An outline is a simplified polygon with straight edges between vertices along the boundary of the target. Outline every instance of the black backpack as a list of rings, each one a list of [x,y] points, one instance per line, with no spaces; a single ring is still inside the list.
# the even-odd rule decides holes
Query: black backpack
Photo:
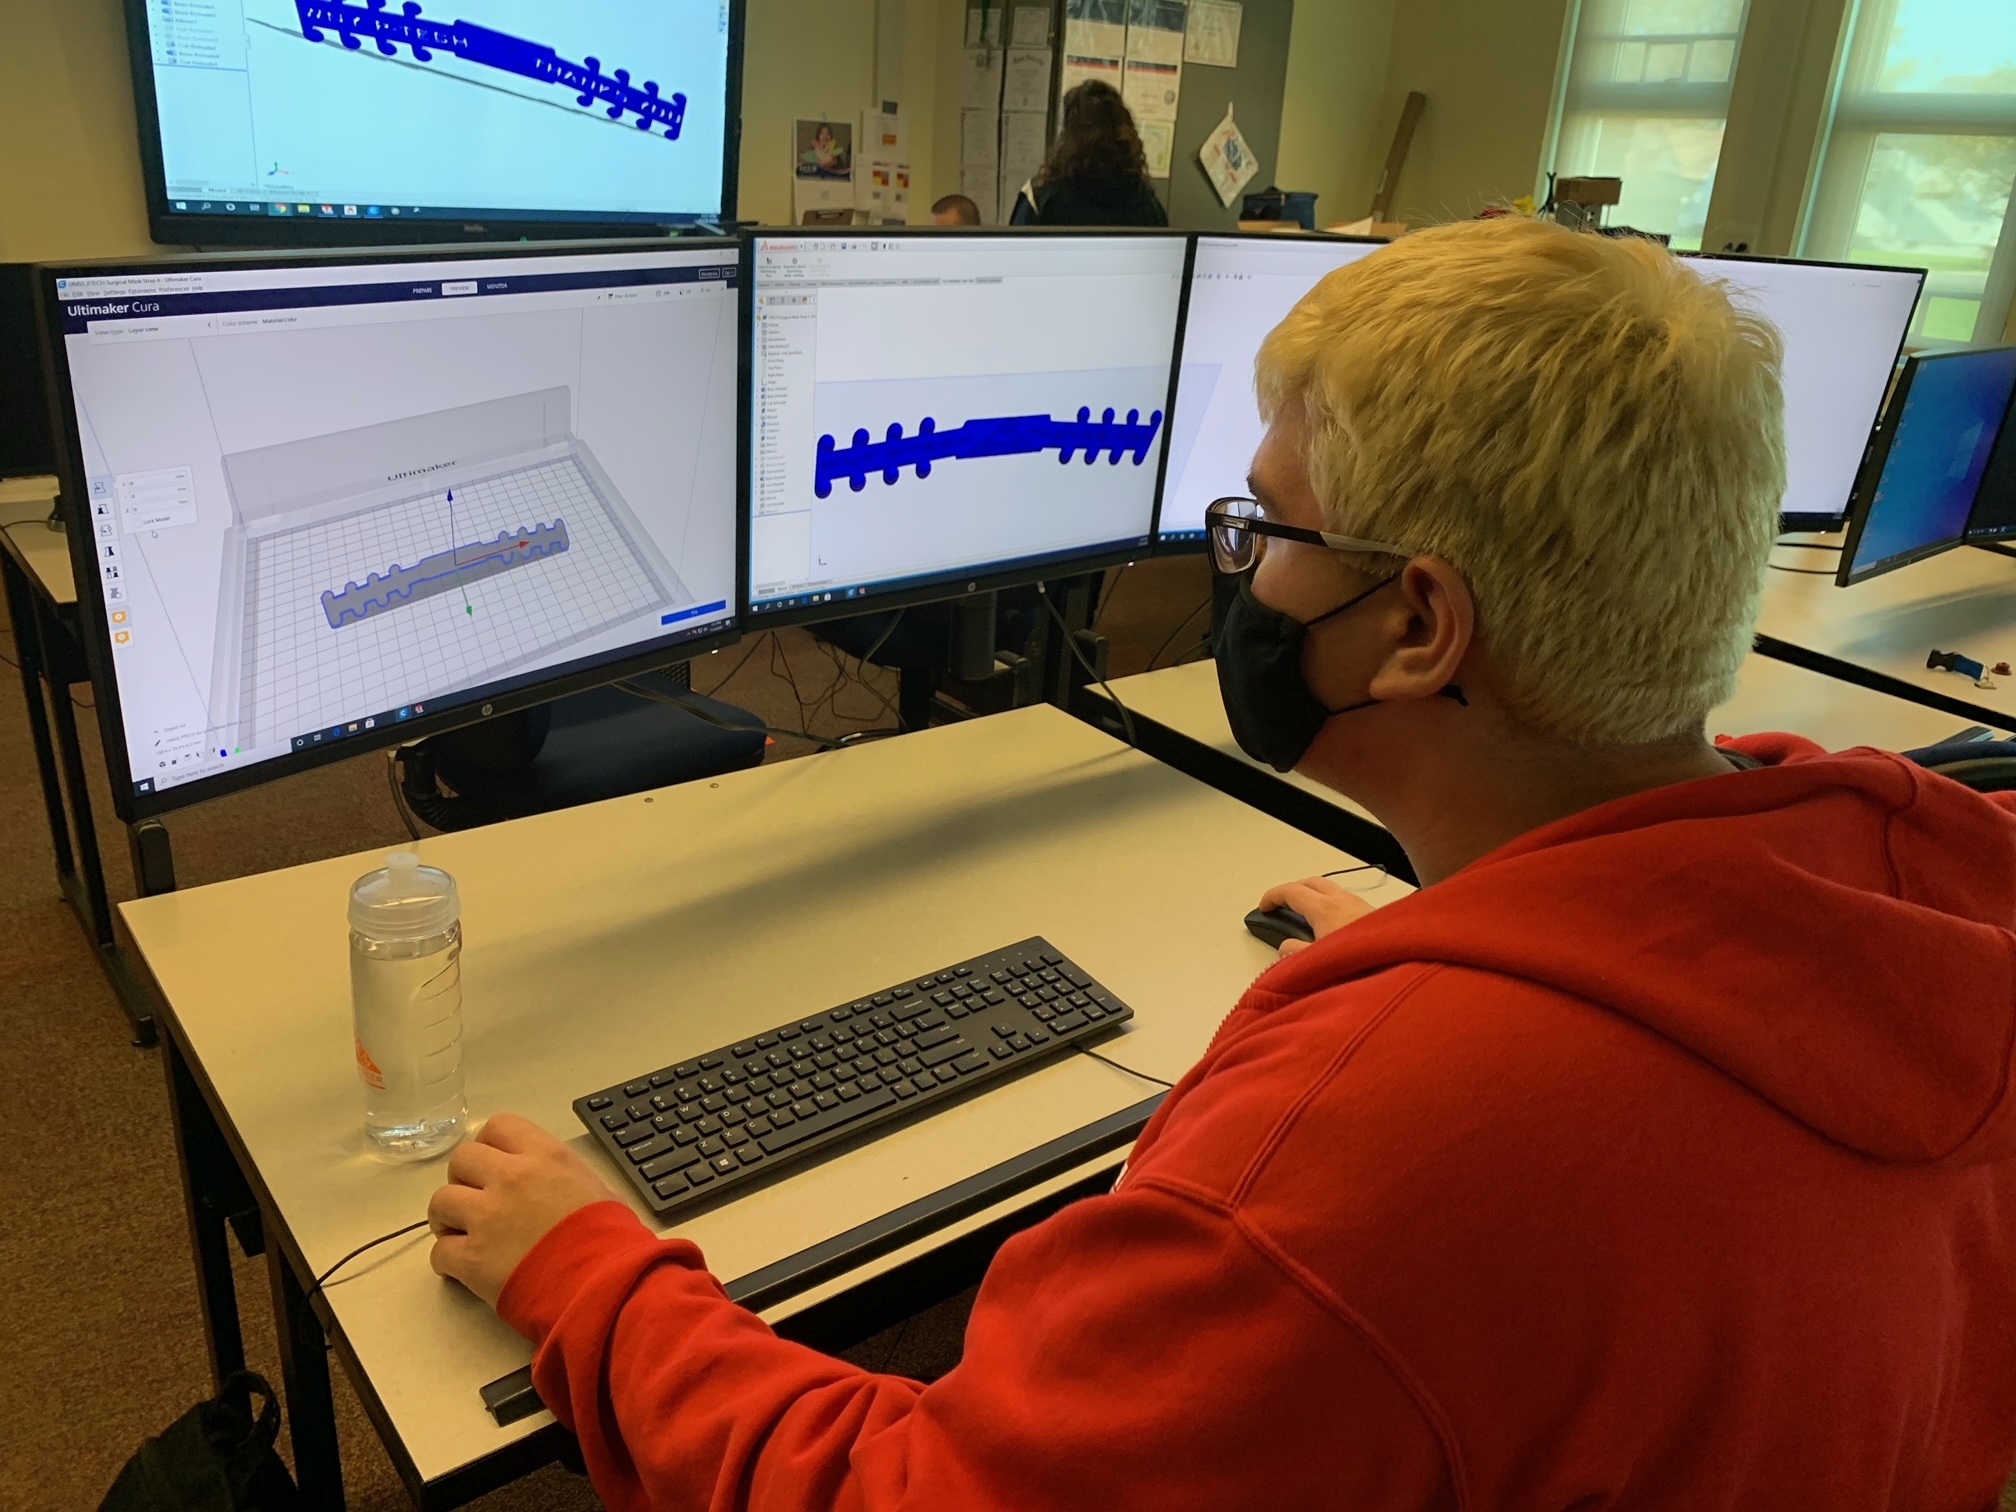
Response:
[[[280,1427],[280,1405],[269,1383],[255,1372],[236,1371],[227,1379],[219,1396],[192,1408],[157,1437],[148,1440],[124,1467],[98,1512],[295,1512],[302,1505],[296,1486],[273,1447]],[[256,1419],[251,1408],[254,1395],[263,1398]]]

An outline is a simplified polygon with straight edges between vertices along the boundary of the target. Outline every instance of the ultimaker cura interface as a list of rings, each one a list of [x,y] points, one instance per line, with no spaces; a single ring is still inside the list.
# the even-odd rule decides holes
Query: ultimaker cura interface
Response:
[[[151,792],[401,722],[559,673],[717,631],[734,618],[736,271],[733,250],[720,245],[675,252],[595,252],[423,262],[368,259],[64,279],[57,290],[95,556],[134,790]]]

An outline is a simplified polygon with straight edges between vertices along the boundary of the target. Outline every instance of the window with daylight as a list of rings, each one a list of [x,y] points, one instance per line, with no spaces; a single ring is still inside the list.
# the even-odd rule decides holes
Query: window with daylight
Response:
[[[2012,184],[2016,184],[2016,5],[2009,0],[1859,0],[1836,88],[1834,108],[1800,246],[1803,256],[1924,267],[1929,275],[1912,334],[1922,344],[1996,342],[2002,337],[2016,280],[2016,238],[2010,235]]]
[[[1553,168],[1560,175],[1616,176],[1623,181],[1622,199],[1608,221],[1670,235],[1675,248],[1699,249],[1721,148],[1748,0],[1579,0],[1563,87]]]

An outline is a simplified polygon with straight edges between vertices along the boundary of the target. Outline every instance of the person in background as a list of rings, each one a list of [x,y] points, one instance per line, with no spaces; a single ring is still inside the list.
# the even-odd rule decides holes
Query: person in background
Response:
[[[1167,227],[1169,218],[1148,177],[1144,149],[1129,108],[1114,87],[1095,79],[1076,86],[1064,96],[1061,129],[1040,170],[1018,196],[1011,225]]]
[[[1421,231],[1327,276],[1264,341],[1254,378],[1266,430],[1244,498],[1217,501],[1207,516],[1215,567],[1238,582],[1215,648],[1229,724],[1248,754],[1362,802],[1403,845],[1422,886],[1377,910],[1319,880],[1275,890],[1318,934],[1255,981],[1145,1129],[1117,1184],[1007,1241],[977,1293],[958,1366],[932,1385],[870,1372],[785,1340],[727,1299],[693,1242],[656,1236],[577,1153],[524,1119],[500,1114],[455,1152],[431,1207],[435,1269],[464,1282],[537,1346],[533,1377],[611,1509],[1106,1512],[1313,1508],[1374,1512],[1988,1512],[2016,1454],[2016,795],[1984,796],[1881,751],[1829,753],[1788,734],[1711,743],[1704,728],[1748,653],[1786,474],[1778,334],[1663,247],[1508,218]]]
[[[981,225],[981,215],[978,205],[968,196],[954,193],[943,196],[931,206],[930,223],[937,226],[973,227]]]

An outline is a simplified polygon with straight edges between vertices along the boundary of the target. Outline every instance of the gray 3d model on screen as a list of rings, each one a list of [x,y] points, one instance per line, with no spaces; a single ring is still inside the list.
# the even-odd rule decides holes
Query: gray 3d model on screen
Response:
[[[695,602],[585,442],[573,432],[573,391],[558,386],[228,454],[221,460],[234,518],[225,539],[211,695],[212,723],[246,746],[290,738],[372,707],[390,709],[484,682],[610,629]]]
[[[387,0],[368,0],[362,5],[345,4],[342,0],[294,0],[302,35],[308,42],[324,42],[326,32],[334,31],[343,48],[359,52],[368,38],[381,56],[396,57],[398,45],[408,46],[415,63],[430,63],[437,52],[468,62],[574,91],[577,105],[588,107],[600,103],[611,121],[633,113],[639,130],[662,128],[666,140],[679,138],[687,102],[683,92],[662,96],[655,80],[633,87],[627,68],[603,76],[599,59],[591,55],[577,63],[559,56],[554,48],[468,21],[438,22],[421,18],[421,4],[407,0],[396,14],[387,11]]]

